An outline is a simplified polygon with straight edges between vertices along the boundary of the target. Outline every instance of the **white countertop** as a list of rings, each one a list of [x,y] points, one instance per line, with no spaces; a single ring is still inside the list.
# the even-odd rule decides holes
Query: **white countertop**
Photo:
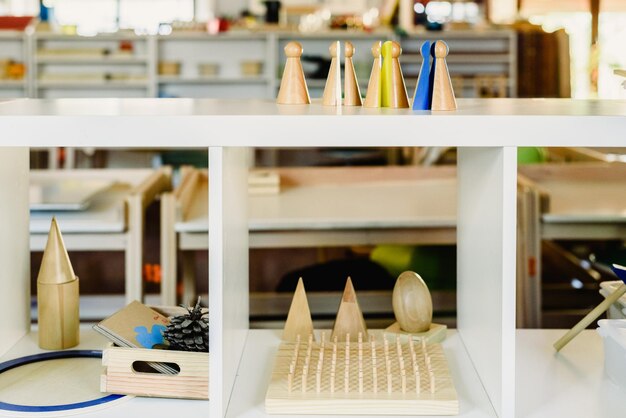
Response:
[[[518,330],[516,334],[516,379],[516,409],[518,417],[531,418],[554,418],[558,417],[577,418],[623,418],[626,414],[626,388],[620,388],[607,378],[603,369],[604,356],[602,340],[595,330],[585,330],[557,354],[551,345],[567,331],[563,330]]]
[[[3,136],[2,146],[15,146],[187,147],[194,146],[402,146],[419,145],[478,146],[623,146],[623,137],[614,133],[626,131],[626,101],[607,100],[535,99],[458,99],[458,110],[449,112],[413,111],[409,109],[374,109],[359,107],[327,107],[316,103],[312,105],[277,105],[273,101],[253,100],[180,99],[22,99],[0,102],[0,131],[16,133]]]

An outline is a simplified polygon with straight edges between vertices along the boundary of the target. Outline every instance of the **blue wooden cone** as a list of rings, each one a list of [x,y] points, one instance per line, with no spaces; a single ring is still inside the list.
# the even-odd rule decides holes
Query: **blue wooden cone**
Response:
[[[425,41],[420,48],[420,52],[422,56],[422,62],[414,95],[413,104],[413,110],[430,110],[432,98],[432,89],[431,74],[435,75],[431,68],[431,62],[434,67],[434,60],[431,56],[431,41]]]

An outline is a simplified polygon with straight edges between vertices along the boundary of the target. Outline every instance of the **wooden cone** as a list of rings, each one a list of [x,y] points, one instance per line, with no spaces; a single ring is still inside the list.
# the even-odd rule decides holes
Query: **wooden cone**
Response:
[[[345,339],[349,333],[351,341],[358,341],[358,336],[360,332],[365,340],[368,338],[367,327],[366,327],[362,312],[359,306],[355,291],[350,277],[348,278],[346,284],[334,325],[331,338],[337,337],[340,341]]]
[[[315,341],[313,325],[303,282],[301,277],[297,285],[292,301],[283,333],[282,340],[285,341],[296,341],[299,335],[302,340],[311,334]]]
[[[449,111],[458,109],[453,89],[451,80],[446,62],[446,58],[449,52],[448,45],[443,41],[440,40],[435,42],[434,51],[434,60],[435,70],[433,82],[432,101],[431,110],[438,111]]]
[[[331,64],[322,99],[322,104],[325,106],[341,106],[342,93],[341,88],[341,75],[340,52],[340,44],[338,40],[330,45],[329,50],[331,57]]]
[[[382,107],[399,108],[409,108],[408,96],[399,60],[402,50],[399,43],[392,41],[387,41],[382,45],[381,52],[383,59],[381,72],[382,88]]]
[[[353,57],[355,49],[351,42],[345,42],[345,57],[344,80],[344,106],[362,106],[362,99],[360,89],[356,75],[356,73],[353,62]]]
[[[374,61],[369,81],[365,100],[363,103],[364,107],[378,108],[381,107],[382,92],[381,75],[381,65],[382,61],[381,54],[381,48],[382,44],[380,41],[376,41],[371,49]]]
[[[75,275],[60,232],[56,219],[53,218],[37,281],[39,337],[39,344],[40,348],[55,350],[73,347],[79,343],[79,284],[78,279]]]
[[[310,104],[310,98],[300,58],[303,52],[301,44],[297,42],[290,42],[285,46],[284,50],[287,57],[279,92],[277,99],[277,104],[286,104],[290,105],[297,104]]]

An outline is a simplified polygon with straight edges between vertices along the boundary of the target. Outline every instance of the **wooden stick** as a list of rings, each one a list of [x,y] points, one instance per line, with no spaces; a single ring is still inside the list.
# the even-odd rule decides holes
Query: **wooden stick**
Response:
[[[371,349],[372,369],[373,389],[374,393],[377,393],[377,368],[376,349],[375,340],[373,334],[371,337]]]
[[[431,394],[434,394],[436,389],[435,386],[435,376],[432,370],[429,371],[430,375],[430,388]]]
[[[557,352],[561,350],[566,345],[582,331],[601,315],[614,303],[623,295],[626,293],[626,284],[622,284],[619,288],[610,295],[590,312],[569,331],[557,341],[553,345]]]
[[[389,348],[388,341],[385,337],[384,340],[384,348],[385,360],[387,379],[387,390],[389,394],[392,392],[392,380],[390,363],[389,354]]]
[[[346,335],[345,357],[344,380],[344,389],[345,393],[349,393],[349,377],[350,349],[350,335],[348,332]]]
[[[333,348],[331,364],[331,378],[330,387],[331,393],[334,393],[335,383],[336,364],[337,358],[337,336],[335,336],[334,339],[333,344]]]

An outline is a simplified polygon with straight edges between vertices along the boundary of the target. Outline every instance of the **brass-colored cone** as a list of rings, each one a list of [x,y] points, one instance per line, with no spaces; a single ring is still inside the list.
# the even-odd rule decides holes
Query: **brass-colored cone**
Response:
[[[57,223],[56,219],[53,217],[39,272],[37,282],[43,284],[58,284],[67,283],[76,280],[74,272]]]

